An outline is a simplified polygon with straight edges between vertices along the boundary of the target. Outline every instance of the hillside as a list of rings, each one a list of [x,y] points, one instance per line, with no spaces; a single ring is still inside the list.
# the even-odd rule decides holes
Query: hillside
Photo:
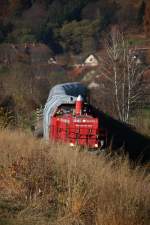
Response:
[[[15,131],[1,130],[0,133],[0,208],[0,224],[11,225],[35,224],[44,225],[48,224],[71,225],[99,225],[103,224],[108,225],[149,225],[150,217],[149,218],[150,204],[150,177],[143,168],[138,167],[133,169],[126,158],[117,158],[111,159],[102,155],[98,157],[75,149],[71,149],[66,146],[59,145],[47,144],[43,141],[34,139],[30,134],[19,131]]]
[[[147,20],[148,16],[144,19],[146,5],[144,0],[135,0],[131,2],[128,0],[125,2],[121,0],[107,0],[103,1],[97,0],[71,0],[73,1],[65,0],[42,0],[44,1],[36,0],[33,1],[29,0],[13,0],[9,1],[1,0],[0,3],[1,6],[0,11],[0,42],[13,43],[32,43],[41,42],[47,44],[55,54],[60,53],[72,52],[76,54],[83,52],[88,52],[96,50],[99,47],[102,40],[102,33],[108,31],[112,25],[117,24],[125,31],[140,33],[149,29],[149,21]]]
[[[142,68],[150,65],[149,36],[148,31],[150,26],[149,15],[149,2],[142,0],[127,1],[117,0],[109,0],[105,1],[95,0],[60,0],[33,0],[9,0],[11,1],[0,0],[0,117],[3,119],[4,114],[11,114],[12,124],[18,127],[32,127],[35,119],[35,110],[45,104],[50,88],[59,83],[77,81],[81,81],[89,87],[92,87],[91,91],[94,98],[93,103],[102,110],[117,118],[113,104],[108,104],[107,98],[113,94],[107,91],[108,96],[101,93],[97,96],[97,90],[93,85],[97,85],[98,89],[103,86],[101,73],[102,71],[102,63],[99,63],[97,68],[82,67],[87,57],[93,54],[96,58],[100,59],[105,56],[106,50],[104,46],[107,39],[113,29],[117,28],[123,31],[131,49],[138,48],[136,55],[139,55],[139,61],[142,57]],[[149,93],[144,94],[145,103],[149,103]],[[146,75],[146,83],[149,83],[150,77]],[[149,124],[146,128],[145,134],[149,132]],[[108,82],[107,88],[111,89]],[[11,121],[9,116],[6,121]],[[147,49],[143,53],[143,47]],[[143,90],[147,88],[149,88],[144,86]]]

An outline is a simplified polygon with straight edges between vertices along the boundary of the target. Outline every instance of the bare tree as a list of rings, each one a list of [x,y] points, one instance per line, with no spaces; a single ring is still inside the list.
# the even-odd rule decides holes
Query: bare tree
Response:
[[[103,94],[106,94],[106,89],[109,96],[109,100],[115,108],[116,115],[118,119],[124,122],[128,122],[130,116],[135,109],[139,103],[142,97],[143,92],[142,87],[142,82],[143,70],[142,65],[139,59],[134,54],[133,49],[129,48],[128,42],[126,40],[123,34],[117,30],[115,28],[111,33],[109,38],[105,42],[106,51],[101,64],[101,69],[100,73],[103,78],[102,81],[103,85],[101,85],[103,90]]]

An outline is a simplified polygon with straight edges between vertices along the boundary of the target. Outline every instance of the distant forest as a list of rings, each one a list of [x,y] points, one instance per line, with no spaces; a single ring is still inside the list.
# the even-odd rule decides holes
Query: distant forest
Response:
[[[88,52],[96,50],[100,46],[103,35],[112,25],[117,24],[124,30],[130,29],[134,30],[145,31],[148,35],[150,31],[150,15],[149,17],[150,7],[145,4],[149,1],[139,0],[85,0],[0,0],[0,43],[30,43],[42,42],[49,46],[50,48],[55,54],[73,52],[71,53],[78,54],[84,52]]]

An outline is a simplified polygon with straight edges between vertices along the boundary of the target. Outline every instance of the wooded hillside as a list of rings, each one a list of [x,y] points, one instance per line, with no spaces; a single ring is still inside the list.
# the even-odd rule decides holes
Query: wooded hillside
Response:
[[[97,49],[101,41],[101,34],[114,24],[119,24],[124,29],[143,29],[143,19],[145,12],[145,1],[139,0],[130,1],[114,0],[72,0],[73,1],[65,0],[9,0],[0,0],[0,42],[18,43],[33,42],[42,42],[46,44],[56,53],[61,53],[70,51],[74,53],[79,53]],[[148,8],[147,8],[145,18],[145,32],[148,33]]]

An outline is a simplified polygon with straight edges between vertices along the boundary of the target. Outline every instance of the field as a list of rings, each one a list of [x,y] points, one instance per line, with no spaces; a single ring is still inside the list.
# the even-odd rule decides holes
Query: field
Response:
[[[60,144],[46,143],[42,140],[34,139],[30,134],[17,131],[1,130],[0,133],[0,225],[28,225],[32,224],[45,225],[134,225],[150,225],[150,175],[143,169],[138,166],[133,169],[127,158],[114,157],[113,159],[108,156],[97,156],[83,152],[78,149],[71,149],[67,146]]]

